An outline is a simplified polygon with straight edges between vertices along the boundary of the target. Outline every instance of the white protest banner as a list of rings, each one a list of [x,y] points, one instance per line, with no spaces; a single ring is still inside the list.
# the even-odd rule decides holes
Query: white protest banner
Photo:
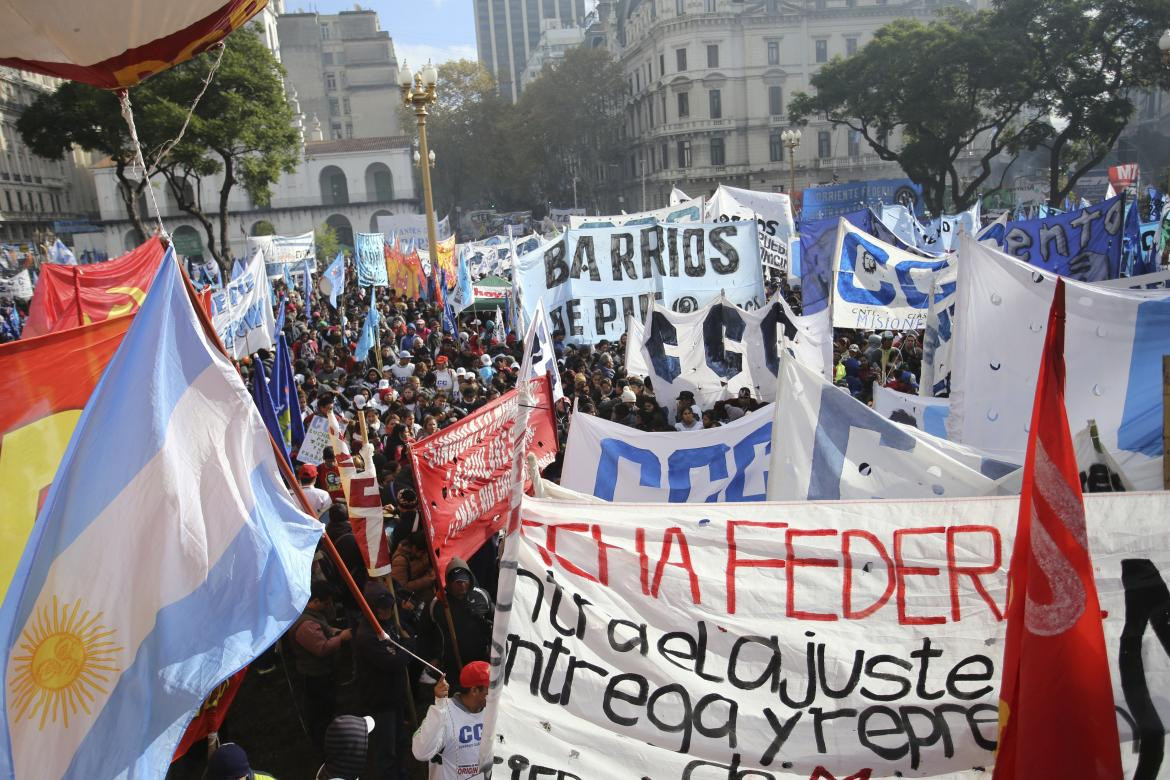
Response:
[[[0,278],[0,297],[25,302],[31,300],[33,293],[33,288],[28,269],[23,269],[6,278]]]
[[[690,196],[677,187],[674,187],[669,195],[668,201],[668,205],[675,206],[683,202],[691,200]]]
[[[1031,418],[1031,405],[1056,276],[975,241],[960,240],[951,391],[950,438],[1012,460],[1022,460]],[[1162,396],[1161,355],[1170,354],[1170,291],[1118,289],[1066,279],[1066,405],[1070,428],[1077,430],[1095,419],[1103,445],[1115,454],[1137,489],[1162,489]]]
[[[1018,470],[1018,463],[1003,461],[930,435],[915,428],[892,422],[784,353],[781,357],[781,372],[774,425],[768,488],[768,500],[819,500],[873,498],[894,499],[991,495],[1005,489],[996,480]]]
[[[377,231],[392,241],[395,237],[400,241],[413,241],[418,246],[425,246],[428,242],[426,216],[421,214],[397,214],[377,217]],[[443,240],[452,235],[448,216],[436,223],[436,240]]]
[[[929,397],[950,394],[956,295],[952,294],[943,299],[939,293],[941,286],[949,283],[953,291],[958,273],[953,264],[935,278],[924,328],[919,390],[920,396]]]
[[[481,765],[495,764],[495,776],[571,780],[650,778],[657,780],[863,780],[896,776],[985,780],[995,762],[1007,578],[1018,515],[1018,498],[767,504],[596,504],[524,498],[512,556],[502,571],[493,652],[493,687]],[[1127,777],[1165,777],[1164,742],[1170,703],[1170,658],[1161,642],[1170,560],[1170,494],[1087,494],[1085,512]]]
[[[905,393],[881,386],[875,383],[873,390],[873,410],[882,417],[917,428],[941,439],[948,439],[946,421],[950,411],[950,401],[946,398],[937,398]]]
[[[659,209],[630,214],[595,216],[583,216],[569,215],[569,229],[577,229],[649,225],[659,223],[698,222],[703,219],[704,198],[698,197]]]
[[[755,219],[757,223],[761,262],[767,267],[775,269],[787,279],[790,269],[790,245],[796,233],[789,196],[781,193],[761,192],[720,185],[705,207],[704,220],[710,222],[723,222]]]
[[[265,270],[264,255],[258,250],[241,274],[211,294],[213,326],[228,352],[237,359],[263,348],[272,349],[275,342],[275,324],[272,307],[269,302],[269,283]]]
[[[928,260],[878,240],[841,219],[837,235],[833,312],[833,326],[872,330],[909,330],[924,328],[934,278],[948,266],[949,260]],[[953,285],[941,284],[937,294],[945,298],[953,291]]]
[[[791,350],[801,362],[818,372],[824,372],[824,344],[832,339],[831,331],[814,333],[805,318],[794,315],[784,299],[778,298],[763,308],[747,311],[735,307],[726,298],[718,297],[707,306],[689,313],[676,313],[656,304],[648,314],[644,325],[642,351],[656,395],[664,399],[675,399],[681,391],[692,391],[701,410],[711,409],[717,401],[738,397],[740,389],[747,388],[756,400],[774,401],[780,352]]]
[[[1092,283],[1102,287],[1118,289],[1149,290],[1164,289],[1170,287],[1170,269],[1141,275],[1101,281]]]
[[[526,317],[530,318],[539,300],[544,302],[554,329],[563,331],[571,344],[594,343],[604,338],[615,341],[623,334],[627,315],[643,316],[655,300],[677,312],[691,312],[721,289],[733,304],[750,308],[760,306],[765,298],[754,222],[721,224],[695,223],[567,231],[562,237],[520,257],[513,272],[520,283],[522,304]]]
[[[311,231],[300,235],[288,236],[271,235],[263,236],[249,236],[246,241],[247,253],[250,257],[258,251],[263,254],[267,273],[270,278],[282,277],[286,266],[292,271],[301,271],[305,260],[309,260],[311,270],[317,271],[316,265],[314,233]]]
[[[627,375],[644,379],[651,373],[642,351],[642,345],[644,338],[644,328],[642,320],[632,314],[626,316],[626,345],[624,363]]]
[[[977,201],[971,208],[960,213],[951,215],[945,214],[939,219],[933,220],[928,227],[930,242],[927,248],[937,251],[949,252],[954,250],[957,237],[962,234],[973,236],[981,229],[981,201]]]
[[[567,441],[561,483],[563,487],[609,501],[626,502],[735,502],[763,500],[765,496],[773,411],[769,405],[722,426],[695,431],[648,433],[579,412],[573,413]]]
[[[327,419],[319,415],[314,415],[305,429],[305,437],[298,451],[296,460],[302,463],[313,465],[317,465],[323,461],[323,448],[330,446],[329,423]]]

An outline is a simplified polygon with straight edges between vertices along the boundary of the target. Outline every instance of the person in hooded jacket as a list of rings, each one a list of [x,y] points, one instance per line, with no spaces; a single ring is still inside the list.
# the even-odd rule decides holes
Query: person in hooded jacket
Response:
[[[426,626],[430,649],[435,653],[441,667],[450,679],[457,679],[462,666],[478,660],[488,661],[494,604],[490,596],[477,582],[469,566],[462,558],[453,557],[447,566],[445,582],[446,607],[437,594],[428,606]],[[443,614],[445,608],[450,611],[451,621]],[[454,628],[455,638],[450,637],[452,624]]]

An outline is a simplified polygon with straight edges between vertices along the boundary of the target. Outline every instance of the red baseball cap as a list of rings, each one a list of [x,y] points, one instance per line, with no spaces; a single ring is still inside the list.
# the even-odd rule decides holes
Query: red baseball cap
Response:
[[[298,470],[298,476],[303,482],[306,478],[311,480],[316,479],[318,473],[317,469],[314,465],[308,464],[302,464]]]
[[[490,683],[490,669],[489,664],[485,661],[474,661],[465,665],[461,671],[459,681],[462,688],[469,689],[476,687],[487,687]]]

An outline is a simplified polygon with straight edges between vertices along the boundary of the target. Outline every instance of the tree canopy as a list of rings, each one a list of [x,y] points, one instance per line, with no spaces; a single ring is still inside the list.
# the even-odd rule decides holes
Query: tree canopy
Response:
[[[192,215],[205,228],[208,249],[226,270],[229,261],[228,199],[236,183],[242,185],[255,204],[268,203],[273,185],[282,173],[295,171],[300,153],[299,139],[284,91],[283,69],[253,30],[244,27],[228,36],[218,69],[191,116],[181,140],[171,146],[171,140],[178,137],[189,110],[202,88],[218,52],[217,48],[150,78],[130,92],[137,130],[151,174],[161,174],[180,209]],[[65,82],[53,93],[39,98],[22,116],[17,126],[29,148],[39,155],[59,160],[73,145],[106,155],[114,162],[128,216],[145,240],[146,230],[135,199],[145,188],[146,180],[132,174],[134,152],[114,94],[75,82]],[[223,176],[215,203],[206,206],[199,196],[201,179],[217,174]],[[218,232],[212,219],[218,216]]]

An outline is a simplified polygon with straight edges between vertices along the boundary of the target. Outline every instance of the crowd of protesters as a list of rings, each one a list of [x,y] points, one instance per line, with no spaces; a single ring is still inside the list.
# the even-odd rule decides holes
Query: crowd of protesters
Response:
[[[455,330],[443,328],[442,309],[429,301],[404,298],[391,289],[376,302],[381,324],[377,345],[364,355],[355,354],[369,299],[351,284],[334,307],[314,291],[307,307],[302,290],[276,285],[300,403],[306,422],[319,415],[330,419],[352,454],[363,451],[363,428],[373,451],[391,557],[391,574],[371,579],[349,523],[336,452],[327,447],[321,465],[300,465],[297,474],[307,498],[390,642],[364,620],[334,560],[319,550],[309,606],[277,648],[257,661],[257,672],[266,673],[279,661],[295,671],[306,732],[325,760],[320,777],[417,777],[419,762],[429,762],[430,777],[470,777],[474,760],[467,744],[448,739],[456,723],[474,722],[483,706],[497,575],[497,545],[491,541],[469,560],[454,559],[445,573],[446,590],[441,594],[419,515],[419,495],[409,455],[410,444],[464,418],[514,388],[523,357],[523,337],[497,319],[500,310],[467,311],[457,318]],[[626,373],[626,337],[582,347],[566,343],[563,332],[553,332],[553,347],[565,397],[556,411],[562,453],[572,408],[644,431],[687,431],[716,427],[757,409],[762,405],[746,388],[735,398],[701,409],[690,392],[659,399],[649,379]],[[839,333],[834,350],[835,383],[863,402],[869,402],[873,383],[915,393],[922,352],[915,333]],[[364,719],[337,712],[338,690],[355,685]],[[262,350],[239,364],[246,381],[254,372],[254,360],[263,361],[270,376],[274,355]],[[783,294],[799,312],[799,295],[769,284],[768,294]],[[556,481],[561,457],[544,474]],[[359,742],[363,759],[352,760]],[[337,750],[349,756],[338,765]]]

